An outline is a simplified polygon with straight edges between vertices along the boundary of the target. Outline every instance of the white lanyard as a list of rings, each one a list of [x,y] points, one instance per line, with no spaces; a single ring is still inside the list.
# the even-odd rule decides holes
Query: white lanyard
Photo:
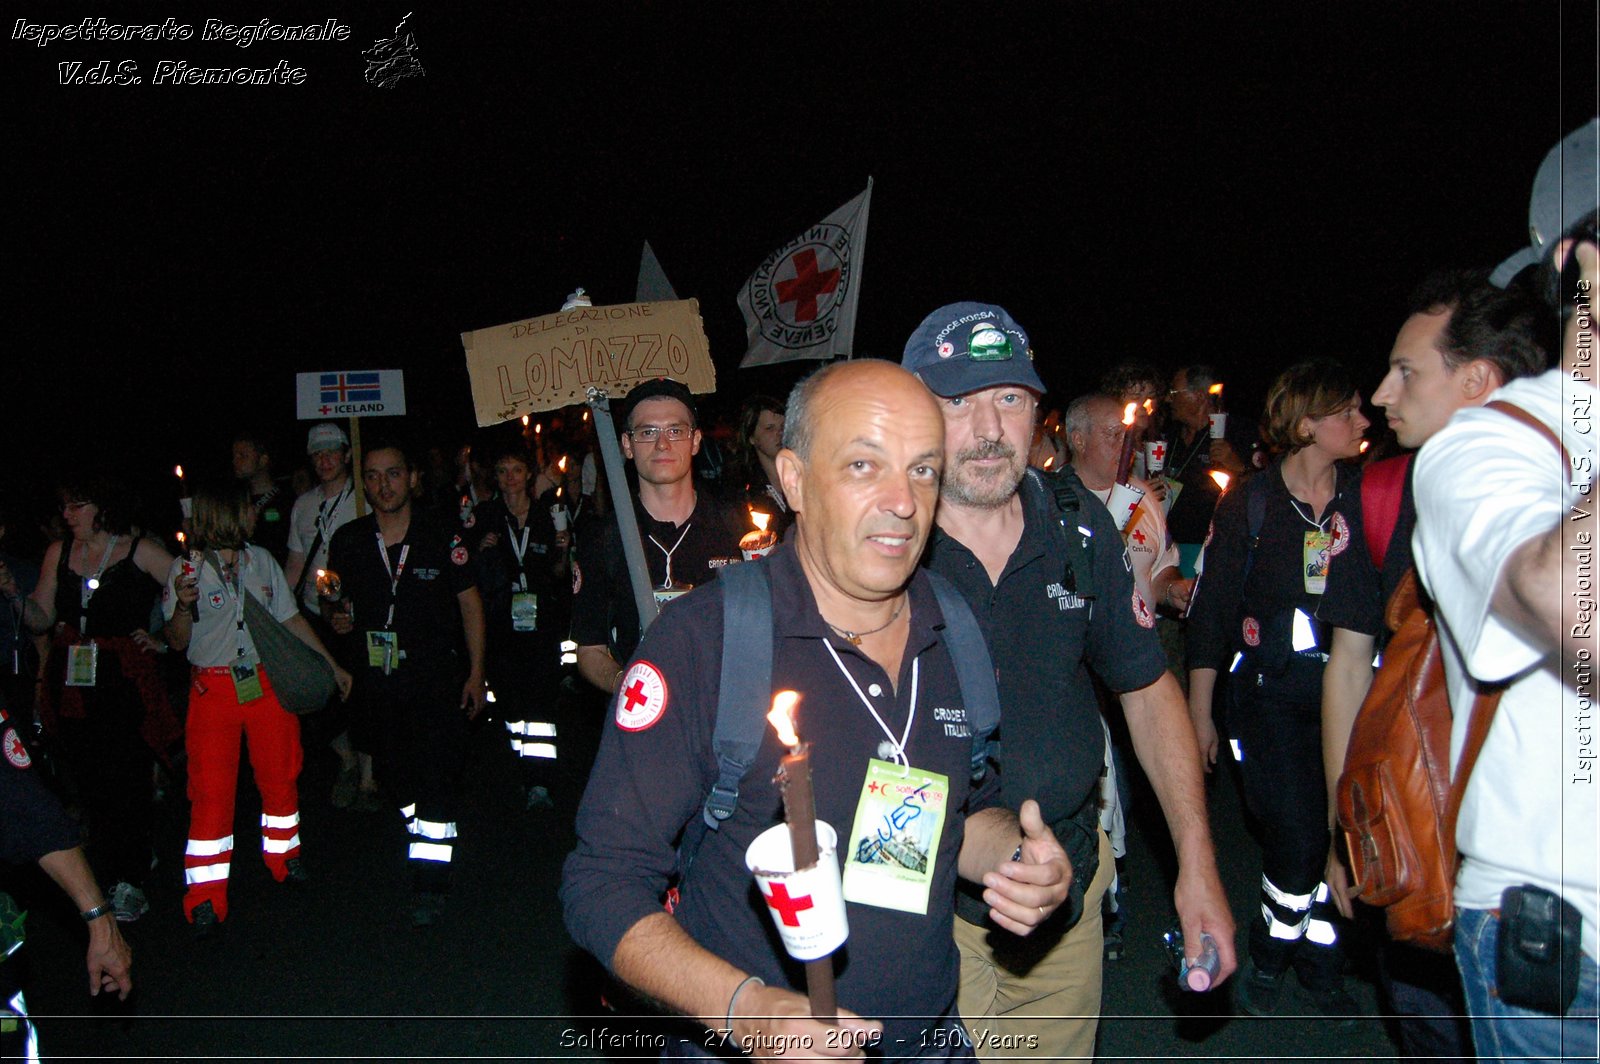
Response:
[[[80,616],[79,633],[83,636],[87,636],[87,610],[93,596],[100,586],[100,579],[106,568],[109,559],[119,537],[114,535],[109,538],[108,543],[93,574],[83,580],[80,593]],[[87,558],[87,543],[85,543],[85,558]]]
[[[1325,531],[1325,527],[1332,515],[1332,509],[1331,504],[1320,521],[1314,521],[1301,508],[1299,500],[1290,495],[1289,500],[1297,515],[1310,526],[1320,532]]]
[[[519,540],[514,522],[508,511],[506,521],[509,534],[508,540],[511,545],[517,562],[519,573],[519,586],[522,591],[527,591],[527,580],[524,559],[528,544],[531,531],[531,527],[526,525],[522,528]]]
[[[384,568],[391,580],[391,591],[390,602],[384,627],[386,630],[392,628],[399,583],[404,572],[410,547],[409,542],[403,545],[397,564],[392,567],[382,533],[376,533],[377,545]]]
[[[336,516],[338,510],[344,500],[353,490],[353,485],[348,482],[332,500],[325,498],[319,506],[319,510],[315,522],[316,529],[323,541],[322,551],[326,551],[331,535],[328,524],[332,517]]]
[[[236,627],[236,642],[238,658],[246,657],[246,643],[243,594],[243,566],[245,562],[243,551],[236,551],[234,566],[234,583],[230,585],[225,573],[221,570],[220,555],[208,552],[207,558],[211,561],[221,583],[224,596],[233,604]]]
[[[665,558],[665,573],[662,587],[673,587],[672,572],[672,560],[674,552],[680,546],[692,525],[692,521],[686,523],[682,532],[670,550],[662,545],[653,535],[647,535],[651,542],[664,552]]]
[[[893,749],[892,760],[909,772],[909,761],[905,752],[915,715],[918,697],[919,659],[913,658],[909,699],[909,711],[903,734],[897,742],[893,733],[878,714],[872,703],[846,668],[830,641],[824,637],[823,643],[838,668],[888,739]]]

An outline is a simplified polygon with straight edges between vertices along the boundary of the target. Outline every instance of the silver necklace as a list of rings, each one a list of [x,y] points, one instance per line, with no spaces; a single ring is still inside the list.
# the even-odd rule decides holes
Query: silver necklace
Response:
[[[904,608],[909,596],[903,595],[888,621],[874,629],[858,632],[841,628],[824,619],[825,624],[837,634],[855,646],[860,646],[863,638],[881,632],[896,623]]]

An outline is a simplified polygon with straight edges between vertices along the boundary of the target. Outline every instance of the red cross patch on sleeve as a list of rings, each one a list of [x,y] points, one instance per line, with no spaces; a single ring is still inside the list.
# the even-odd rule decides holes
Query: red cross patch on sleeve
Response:
[[[1155,623],[1154,616],[1136,587],[1132,596],[1132,606],[1134,618],[1139,625],[1146,628],[1153,628]]]
[[[14,728],[8,726],[0,736],[0,747],[3,747],[4,756],[9,763],[19,769],[27,769],[31,764],[31,758],[25,746]]]
[[[646,730],[658,722],[666,709],[668,694],[667,685],[664,677],[654,665],[646,661],[639,661],[628,670],[623,679],[616,697],[616,724],[623,730],[633,732]]]
[[[1254,617],[1246,617],[1242,623],[1242,633],[1245,644],[1252,647],[1260,646],[1261,630],[1259,622]]]
[[[450,555],[452,563],[458,566],[466,565],[468,559],[468,554],[467,549],[463,546],[457,546],[452,550]]]

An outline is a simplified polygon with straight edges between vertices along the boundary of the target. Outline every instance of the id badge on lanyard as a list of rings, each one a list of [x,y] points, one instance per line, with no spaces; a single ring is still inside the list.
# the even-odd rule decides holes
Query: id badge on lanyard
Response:
[[[79,633],[85,642],[69,646],[65,680],[65,685],[73,687],[95,687],[97,683],[98,646],[88,639],[88,608],[93,597],[100,585],[101,579],[118,538],[112,535],[93,575],[82,579],[80,591],[80,604]]]
[[[537,620],[538,604],[537,595],[529,591],[525,560],[531,529],[525,525],[519,534],[508,514],[506,521],[509,534],[509,542],[517,562],[518,574],[511,600],[511,613],[512,631],[520,633],[537,631]]]
[[[256,659],[248,651],[245,626],[243,595],[250,593],[244,588],[243,574],[244,556],[237,553],[234,564],[234,582],[230,582],[222,570],[219,556],[209,551],[206,557],[213,565],[222,586],[223,593],[234,606],[234,620],[236,628],[236,659],[230,666],[230,675],[233,682],[237,703],[243,705],[263,697],[264,693]]]
[[[1305,531],[1303,546],[1303,562],[1304,588],[1307,594],[1320,595],[1324,594],[1331,558],[1333,538],[1331,533],[1319,529]]]
[[[392,567],[383,536],[380,531],[376,536],[377,546],[384,569],[391,579],[391,591],[390,600],[383,631],[367,631],[368,666],[380,668],[385,676],[390,675],[403,659],[393,627],[399,586],[405,570],[410,549],[410,543],[403,544],[398,560]]]
[[[843,894],[847,901],[911,913],[926,914],[947,812],[949,777],[874,758],[869,760],[848,845],[840,847],[843,860]]]
[[[98,647],[93,641],[68,646],[65,685],[71,687],[96,687],[98,655]]]

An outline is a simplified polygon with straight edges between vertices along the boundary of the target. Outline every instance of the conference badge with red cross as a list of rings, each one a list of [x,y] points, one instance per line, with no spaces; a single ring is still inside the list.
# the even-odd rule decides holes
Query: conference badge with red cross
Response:
[[[624,677],[616,698],[616,723],[622,730],[634,732],[648,729],[658,721],[666,708],[668,693],[665,678],[655,666],[646,661],[639,661],[628,670]]]

